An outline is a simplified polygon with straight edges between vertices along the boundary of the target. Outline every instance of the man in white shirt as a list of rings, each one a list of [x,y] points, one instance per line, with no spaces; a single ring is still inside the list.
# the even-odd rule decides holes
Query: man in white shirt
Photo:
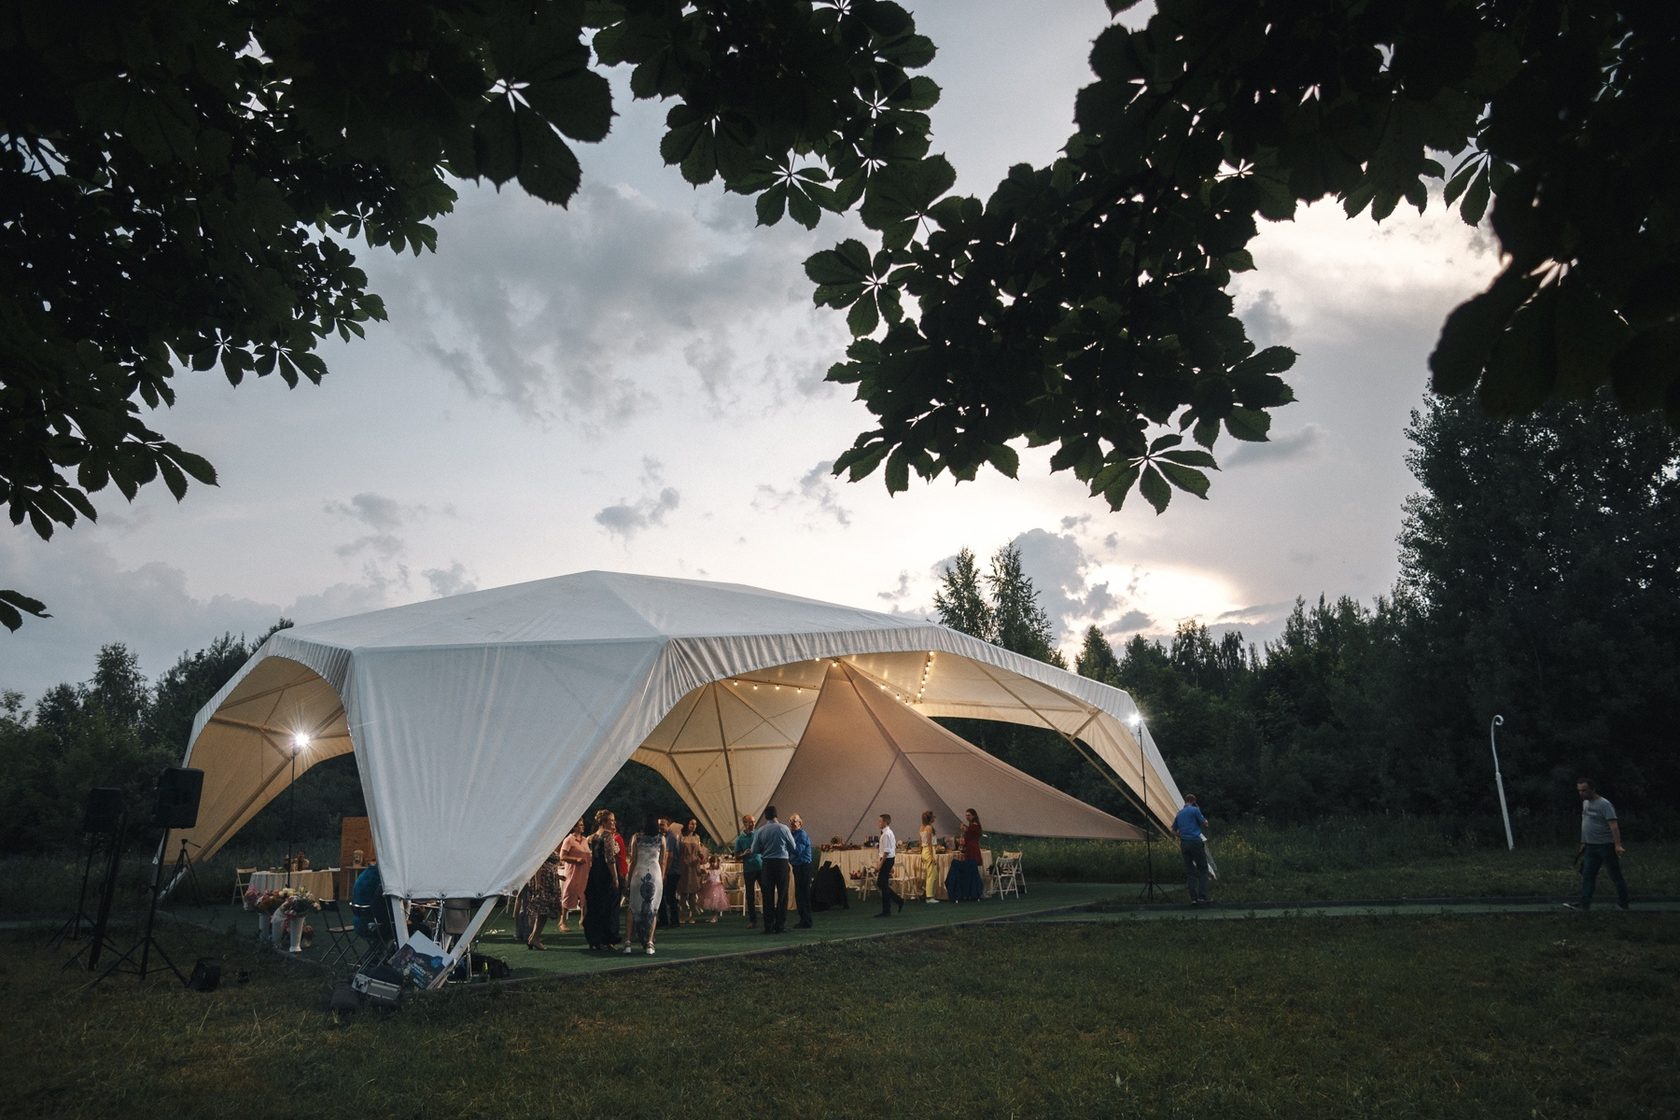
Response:
[[[895,903],[900,912],[903,907],[903,900],[892,888],[892,874],[896,856],[896,837],[891,827],[891,814],[880,814],[879,827],[877,887],[882,899],[882,910],[876,917],[889,917],[892,911],[891,907]]]

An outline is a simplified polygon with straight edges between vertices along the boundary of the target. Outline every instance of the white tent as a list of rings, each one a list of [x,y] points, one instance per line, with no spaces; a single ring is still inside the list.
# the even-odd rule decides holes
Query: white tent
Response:
[[[953,832],[961,809],[977,806],[990,829],[1027,835],[1137,837],[1137,829],[1008,767],[928,719],[963,716],[1050,727],[1106,764],[1117,782],[1159,822],[1169,821],[1180,800],[1175,784],[1126,693],[933,624],[734,585],[590,572],[461,595],[277,632],[197,715],[185,762],[206,774],[197,826],[186,834],[207,859],[300,773],[329,758],[354,750],[387,892],[403,898],[486,897],[515,892],[626,761],[635,758],[665,776],[714,837],[732,836],[739,816],[772,803],[803,815],[814,838],[861,838],[882,811],[911,823],[932,807]]]

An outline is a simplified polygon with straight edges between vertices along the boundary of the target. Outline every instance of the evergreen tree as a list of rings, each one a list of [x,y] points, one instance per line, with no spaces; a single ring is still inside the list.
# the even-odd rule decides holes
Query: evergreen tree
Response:
[[[1077,672],[1084,677],[1119,687],[1120,666],[1110,643],[1100,629],[1094,624],[1087,628],[1083,644],[1075,662]]]
[[[1009,543],[995,552],[986,582],[991,591],[991,612],[994,628],[993,642],[1003,648],[1064,668],[1065,659],[1052,643],[1052,629],[1047,615],[1038,602],[1038,592],[1023,568],[1019,548]]]
[[[983,595],[977,562],[973,552],[965,546],[941,576],[941,590],[935,592],[935,606],[941,624],[986,641],[995,641],[994,612]]]

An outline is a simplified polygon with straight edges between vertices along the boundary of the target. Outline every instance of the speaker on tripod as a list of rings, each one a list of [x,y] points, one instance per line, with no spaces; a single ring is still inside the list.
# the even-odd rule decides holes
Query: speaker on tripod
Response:
[[[171,829],[189,829],[195,826],[203,784],[203,770],[177,767],[163,769],[158,778],[152,825],[162,829],[157,852],[149,906],[143,935],[100,974],[99,980],[126,965],[143,980],[151,970],[151,954],[153,950],[184,985],[190,983],[153,937],[158,902],[163,889],[164,858]],[[180,855],[175,864],[171,884],[178,882],[182,874],[192,875],[192,868],[183,839]]]

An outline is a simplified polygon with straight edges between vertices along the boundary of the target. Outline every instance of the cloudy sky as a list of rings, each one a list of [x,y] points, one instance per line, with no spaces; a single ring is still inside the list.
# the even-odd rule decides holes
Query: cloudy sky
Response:
[[[1049,475],[1047,452],[1025,452],[1019,482],[992,474],[959,486],[946,479],[889,499],[878,475],[855,485],[833,479],[828,466],[872,420],[844,389],[821,380],[847,341],[840,315],[813,308],[801,260],[856,231],[847,222],[755,229],[751,199],[687,187],[656,155],[662,109],[621,99],[612,137],[582,151],[586,184],[568,210],[470,185],[439,231],[439,252],[419,259],[364,252],[363,260],[391,315],[361,342],[327,349],[327,381],[290,391],[274,377],[233,389],[216,373],[180,375],[178,405],[152,426],[217,465],[220,487],[194,487],[179,505],[157,484],[129,505],[115,491],[95,496],[101,518],[42,542],[19,528],[0,534],[0,579],[46,601],[55,617],[0,638],[0,686],[34,698],[56,682],[87,680],[101,644],[126,642],[150,679],[225,632],[256,636],[282,615],[300,623],[575,571],[603,569],[741,583],[874,609],[928,615],[943,564],[964,545],[983,557],[1014,541],[1070,654],[1093,621],[1117,644],[1136,633],[1164,637],[1187,618],[1271,639],[1297,595],[1372,598],[1393,585],[1402,501],[1411,489],[1403,427],[1426,387],[1426,359],[1444,314],[1493,275],[1491,244],[1441,211],[1400,213],[1380,227],[1317,208],[1263,232],[1237,302],[1257,344],[1286,343],[1302,354],[1291,379],[1300,401],[1276,414],[1271,445],[1222,443],[1210,501],[1179,494],[1161,518],[1140,499],[1113,514],[1068,474]],[[1047,163],[1070,132],[1074,92],[1088,81],[1087,47],[1108,19],[1102,0],[932,0],[911,6],[940,51],[929,71],[945,92],[934,114],[935,144],[958,168],[960,190],[986,196],[1012,162]]]

